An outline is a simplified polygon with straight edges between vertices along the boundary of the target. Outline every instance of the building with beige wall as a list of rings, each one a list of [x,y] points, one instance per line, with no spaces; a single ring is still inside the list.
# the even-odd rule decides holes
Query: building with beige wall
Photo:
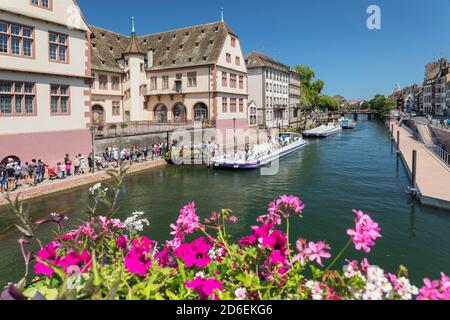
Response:
[[[0,6],[0,161],[11,156],[27,162],[33,159],[42,159],[51,165],[64,158],[64,154],[89,153],[92,148],[89,129],[90,117],[90,92],[89,83],[91,75],[90,64],[90,39],[91,31],[75,1],[71,0],[1,0]]]
[[[249,88],[249,100],[253,102],[257,109],[257,117],[259,126],[269,128],[288,127],[289,125],[290,74],[291,70],[289,66],[283,64],[268,56],[257,52],[251,52],[246,58],[246,62],[248,70]]]
[[[298,126],[301,120],[301,78],[300,74],[293,69],[291,69],[289,75],[289,125],[293,127]]]
[[[450,82],[450,63],[444,58],[442,58],[437,61],[431,62],[425,66],[425,80],[423,85],[424,89],[423,98],[423,110],[425,114],[429,114],[441,116],[445,115],[449,115],[450,106],[447,93],[448,85]]]
[[[220,128],[248,128],[247,70],[243,56],[239,37],[223,21],[147,35],[137,36],[133,24],[131,36],[123,35],[91,25],[93,32],[91,56],[93,76],[95,80],[92,86],[93,113],[99,123],[107,125],[120,122],[139,123],[184,124],[197,122],[214,124]],[[121,81],[113,87],[113,77]]]

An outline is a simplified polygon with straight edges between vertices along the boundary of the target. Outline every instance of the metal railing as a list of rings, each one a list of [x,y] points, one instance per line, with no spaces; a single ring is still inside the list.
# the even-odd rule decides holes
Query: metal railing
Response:
[[[433,152],[436,156],[442,160],[449,168],[450,166],[450,153],[446,151],[440,147],[436,145],[426,145],[426,148]]]
[[[173,122],[160,123],[151,121],[144,122],[128,123],[126,125],[119,123],[110,124],[106,124],[100,127],[96,127],[95,134],[95,138],[110,138],[124,136],[141,135],[153,133],[172,131],[179,130],[185,130],[192,129],[195,127],[200,127],[207,128],[214,127],[215,123],[212,121],[207,121],[205,120],[203,121]]]

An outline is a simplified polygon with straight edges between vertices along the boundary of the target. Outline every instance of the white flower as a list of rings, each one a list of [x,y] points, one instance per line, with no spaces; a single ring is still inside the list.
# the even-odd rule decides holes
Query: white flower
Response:
[[[95,194],[95,191],[101,187],[101,183],[98,183],[93,186],[89,188],[90,193],[93,195]]]
[[[145,218],[144,219],[140,218],[144,215],[144,212],[133,212],[131,217],[128,217],[124,222],[125,227],[130,231],[135,232],[142,232],[144,228],[144,225],[148,226],[149,225],[149,221]]]
[[[205,278],[205,274],[202,272],[198,272],[195,277],[198,278],[206,279]]]
[[[236,299],[234,300],[245,300],[247,297],[247,292],[246,288],[238,288],[237,290],[236,288],[235,295]]]

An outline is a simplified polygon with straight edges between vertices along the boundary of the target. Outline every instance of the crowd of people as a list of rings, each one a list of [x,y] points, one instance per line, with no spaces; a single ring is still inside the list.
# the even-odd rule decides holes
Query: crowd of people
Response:
[[[102,154],[95,154],[91,153],[87,156],[79,154],[72,157],[67,153],[61,162],[57,162],[55,166],[51,166],[40,159],[33,159],[29,162],[23,162],[9,157],[6,162],[0,164],[0,192],[3,193],[13,191],[23,187],[34,187],[46,180],[59,180],[66,179],[73,176],[92,174],[96,171],[104,170],[110,168],[116,168],[120,162],[127,162],[130,164],[154,160],[162,157],[169,149],[167,143],[161,143],[150,146],[135,146],[128,148],[107,147]]]

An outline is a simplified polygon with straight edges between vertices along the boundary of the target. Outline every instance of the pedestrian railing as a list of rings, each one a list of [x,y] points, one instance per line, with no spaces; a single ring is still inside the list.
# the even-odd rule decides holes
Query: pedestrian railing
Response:
[[[440,147],[436,145],[432,145],[428,144],[427,146],[426,144],[426,148],[433,152],[436,156],[440,159],[449,167],[450,167],[450,153]]]

